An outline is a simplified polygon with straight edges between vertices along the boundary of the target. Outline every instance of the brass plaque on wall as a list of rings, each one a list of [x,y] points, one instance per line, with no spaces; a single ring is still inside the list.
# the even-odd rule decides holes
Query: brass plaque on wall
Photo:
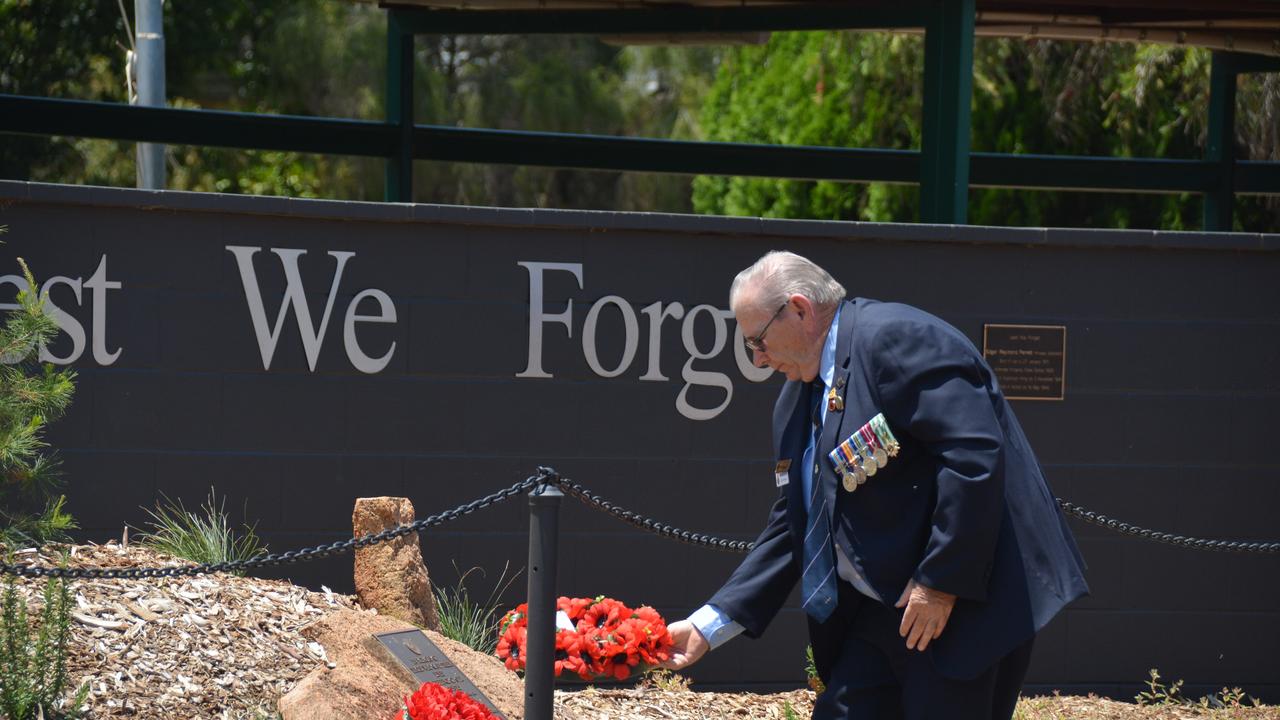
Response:
[[[1024,400],[1064,400],[1065,387],[1066,327],[1058,325],[1026,325],[984,324],[983,356],[994,372],[1006,398]]]
[[[379,633],[374,635],[408,671],[420,682],[431,682],[453,690],[460,691],[488,707],[499,720],[505,718],[498,709],[421,630],[406,630],[397,632]]]

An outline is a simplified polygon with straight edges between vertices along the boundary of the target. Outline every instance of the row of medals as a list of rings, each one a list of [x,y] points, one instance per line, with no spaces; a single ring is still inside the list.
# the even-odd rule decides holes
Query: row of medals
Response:
[[[829,454],[841,476],[843,488],[850,493],[854,491],[888,463],[889,459],[898,456],[900,445],[890,430],[882,414],[878,414]],[[843,402],[833,387],[828,396],[828,410],[843,410]]]

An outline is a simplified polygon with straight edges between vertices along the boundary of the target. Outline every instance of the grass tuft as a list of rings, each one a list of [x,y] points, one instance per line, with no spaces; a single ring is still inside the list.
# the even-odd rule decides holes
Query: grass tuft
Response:
[[[501,596],[520,575],[520,570],[508,578],[509,565],[505,565],[503,570],[486,599],[482,603],[472,599],[466,586],[466,579],[474,572],[484,573],[479,567],[472,567],[464,573],[459,573],[459,579],[453,587],[433,587],[442,635],[462,643],[475,650],[490,655],[495,654],[498,637],[498,624],[500,620],[498,601]],[[459,572],[455,562],[455,572]]]
[[[243,534],[237,534],[231,528],[224,509],[225,497],[221,505],[216,503],[215,492],[212,487],[206,503],[198,513],[186,510],[181,501],[175,503],[167,498],[153,510],[147,510],[153,519],[150,532],[142,531],[138,543],[153,550],[199,563],[219,563],[246,560],[267,553],[254,531],[254,527],[245,525]],[[236,575],[244,575],[243,571],[236,571]]]

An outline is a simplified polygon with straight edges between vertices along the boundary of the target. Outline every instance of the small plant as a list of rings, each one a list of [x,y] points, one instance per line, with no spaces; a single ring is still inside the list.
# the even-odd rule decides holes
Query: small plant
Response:
[[[18,595],[14,578],[10,577],[6,582],[0,606],[0,715],[10,720],[22,720],[78,718],[90,688],[86,682],[70,698],[63,697],[67,682],[66,653],[71,595],[65,579],[48,579],[43,590],[43,606],[34,636],[28,623],[26,602]]]
[[[801,720],[799,715],[789,701],[785,701],[783,708],[783,720]]]
[[[509,565],[505,565],[487,598],[482,603],[472,599],[464,581],[474,572],[484,572],[474,566],[464,573],[460,573],[455,562],[454,568],[459,577],[457,584],[452,587],[435,587],[434,591],[441,634],[462,643],[475,650],[488,655],[494,654],[498,640],[498,627],[500,620],[498,601],[501,596],[520,575],[519,571],[508,578]]]
[[[1238,709],[1247,707],[1246,701],[1254,707],[1261,707],[1262,703],[1259,699],[1250,696],[1239,687],[1230,688],[1224,687],[1219,692],[1201,697],[1198,703],[1200,707],[1207,709]]]
[[[199,513],[186,510],[180,499],[176,504],[165,497],[164,504],[158,504],[155,510],[147,510],[153,519],[150,532],[142,531],[139,540],[140,544],[153,550],[199,563],[220,563],[246,560],[267,553],[254,531],[254,527],[245,525],[243,535],[237,536],[232,530],[224,510],[225,500],[219,506],[215,501],[215,491],[211,487],[207,502]],[[244,575],[243,571],[236,571],[236,575]]]
[[[685,676],[664,668],[657,668],[647,672],[642,681],[641,686],[667,692],[684,692],[689,690],[691,681]]]
[[[1159,674],[1158,669],[1152,668],[1149,672],[1149,677],[1146,681],[1149,690],[1140,692],[1134,697],[1138,705],[1180,705],[1187,704],[1186,699],[1180,694],[1184,680],[1178,680],[1166,687]]]
[[[806,673],[809,686],[814,692],[819,694],[825,690],[825,686],[818,674],[814,659],[812,645],[806,646]]]

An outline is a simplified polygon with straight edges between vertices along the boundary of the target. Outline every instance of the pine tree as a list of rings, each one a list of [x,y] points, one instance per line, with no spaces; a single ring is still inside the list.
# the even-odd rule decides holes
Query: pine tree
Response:
[[[45,311],[44,299],[39,295],[34,277],[24,261],[17,258],[28,287],[16,296],[19,307],[11,312],[0,330],[0,490],[0,541],[10,549],[66,539],[66,531],[75,528],[74,520],[63,511],[64,496],[57,494],[60,484],[57,459],[43,439],[45,425],[63,415],[72,398],[74,371],[54,369],[52,365],[38,362],[39,349],[56,335],[59,327]]]

